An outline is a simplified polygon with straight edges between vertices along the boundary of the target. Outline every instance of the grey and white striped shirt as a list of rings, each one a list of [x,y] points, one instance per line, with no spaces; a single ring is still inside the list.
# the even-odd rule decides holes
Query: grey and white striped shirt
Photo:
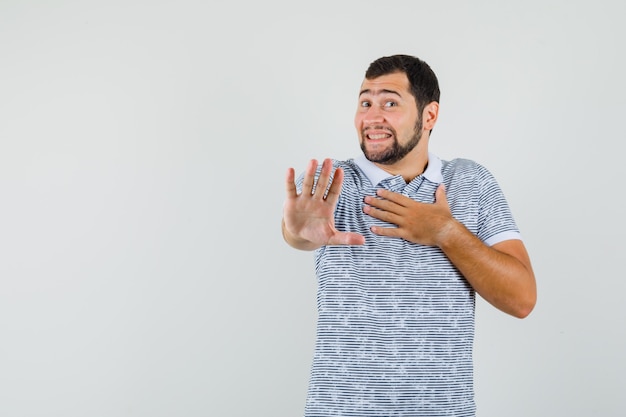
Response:
[[[318,314],[317,337],[305,410],[305,417],[362,417],[475,416],[473,384],[473,352],[475,292],[439,248],[411,243],[402,239],[375,235],[369,230],[372,225],[394,226],[362,213],[365,195],[374,195],[377,188],[385,188],[401,193],[417,201],[432,203],[437,186],[444,182],[452,215],[488,245],[509,239],[520,239],[520,235],[501,189],[489,171],[478,163],[465,159],[443,161],[430,153],[426,172],[407,184],[401,176],[391,176],[362,157],[345,161],[333,161],[335,167],[342,167],[345,173],[342,190],[335,213],[336,226],[339,230],[357,232],[365,236],[365,246],[324,246],[315,252],[315,268],[318,280]],[[296,185],[301,189],[301,174]]]

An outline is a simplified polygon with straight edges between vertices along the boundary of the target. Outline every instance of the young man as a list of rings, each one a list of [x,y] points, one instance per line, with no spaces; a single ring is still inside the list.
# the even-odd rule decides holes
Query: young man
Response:
[[[346,161],[324,160],[321,166],[313,159],[296,181],[294,168],[287,170],[282,230],[285,241],[296,249],[315,250],[315,266],[318,279],[318,315],[317,338],[304,416],[429,416],[475,416],[472,357],[476,292],[498,309],[519,318],[527,317],[536,303],[536,285],[531,263],[508,205],[494,177],[481,165],[466,159],[442,160],[428,151],[428,142],[439,112],[439,88],[437,78],[429,66],[418,58],[405,55],[382,57],[370,64],[361,87],[355,121],[363,155]]]

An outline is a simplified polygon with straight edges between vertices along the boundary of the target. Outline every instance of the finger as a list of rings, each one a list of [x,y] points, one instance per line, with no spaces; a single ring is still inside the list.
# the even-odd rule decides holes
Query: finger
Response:
[[[377,195],[382,198],[403,206],[407,206],[413,202],[413,200],[406,196],[386,189],[377,189]]]
[[[446,191],[445,185],[444,184],[440,184],[436,190],[435,195],[435,203],[438,203],[443,204],[446,206],[448,206]]]
[[[333,179],[327,194],[326,199],[328,202],[334,205],[337,203],[342,187],[344,175],[344,172],[342,168],[337,168],[334,174]]]
[[[401,234],[401,229],[397,227],[390,227],[372,226],[370,229],[373,233],[380,236],[395,237],[402,237]]]
[[[338,232],[329,239],[328,245],[362,245],[365,243],[365,239],[363,235],[353,232]]]
[[[288,198],[292,198],[297,196],[297,189],[295,183],[295,170],[292,168],[288,168],[286,175],[286,193]]]
[[[390,212],[399,213],[401,212],[404,206],[401,205],[393,201],[387,200],[380,197],[366,196],[364,200],[365,203],[370,206],[378,209]]]
[[[313,159],[309,161],[309,162],[306,168],[302,186],[302,195],[311,195],[312,193],[314,182],[314,178],[317,168],[318,164],[317,160]]]
[[[331,174],[332,170],[332,160],[328,158],[323,161],[319,179],[318,177],[317,183],[314,194],[315,194],[316,198],[323,199],[327,189]]]
[[[399,215],[390,211],[369,206],[363,206],[363,211],[370,216],[383,221],[394,224],[399,225],[403,218]]]

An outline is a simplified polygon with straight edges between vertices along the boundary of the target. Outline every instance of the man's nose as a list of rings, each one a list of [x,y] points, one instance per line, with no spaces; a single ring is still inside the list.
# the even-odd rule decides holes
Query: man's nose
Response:
[[[371,106],[373,107],[368,108],[367,112],[364,117],[363,120],[366,124],[379,123],[383,121],[384,117],[383,112],[380,107],[376,106]]]

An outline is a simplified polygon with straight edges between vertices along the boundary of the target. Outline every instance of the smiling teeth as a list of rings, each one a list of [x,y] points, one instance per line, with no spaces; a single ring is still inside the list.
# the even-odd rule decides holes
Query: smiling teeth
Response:
[[[369,138],[375,140],[379,139],[383,139],[389,137],[389,135],[387,134],[376,134],[374,135],[368,135]]]

